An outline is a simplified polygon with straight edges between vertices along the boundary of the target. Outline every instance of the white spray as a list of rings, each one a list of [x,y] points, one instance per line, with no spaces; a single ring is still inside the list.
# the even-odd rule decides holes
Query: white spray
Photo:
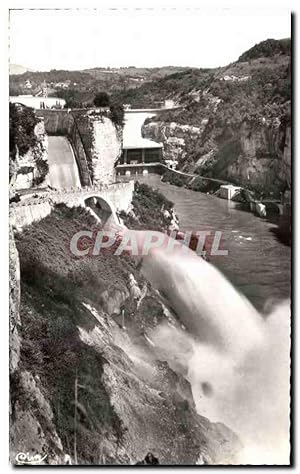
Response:
[[[206,416],[212,421],[222,421],[239,434],[244,445],[238,462],[246,464],[289,464],[289,370],[290,334],[289,307],[287,303],[282,304],[266,318],[262,317],[243,295],[237,292],[219,271],[189,250],[182,252],[167,252],[162,246],[151,250],[143,260],[143,272],[146,277],[159,291],[163,293],[188,331],[178,334],[178,330],[166,326],[158,328],[150,337],[161,347],[167,344],[170,359],[182,357],[182,363],[186,365],[197,408],[200,414]],[[145,237],[145,232],[138,232],[141,243]]]

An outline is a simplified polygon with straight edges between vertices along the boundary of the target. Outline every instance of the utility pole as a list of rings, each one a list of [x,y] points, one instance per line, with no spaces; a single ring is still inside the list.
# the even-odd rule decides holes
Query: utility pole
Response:
[[[75,380],[74,395],[74,441],[74,459],[75,465],[79,464],[77,462],[77,412],[78,392],[78,384],[77,367],[76,370]]]

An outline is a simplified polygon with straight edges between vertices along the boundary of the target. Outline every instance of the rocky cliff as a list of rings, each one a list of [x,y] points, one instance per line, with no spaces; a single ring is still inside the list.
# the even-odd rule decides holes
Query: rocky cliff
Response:
[[[164,323],[176,328],[181,324],[159,295],[141,275],[138,262],[127,256],[116,256],[109,252],[82,260],[71,256],[68,245],[73,234],[83,228],[96,228],[96,222],[84,209],[59,206],[48,217],[23,230],[16,238],[21,270],[21,299],[18,288],[18,278],[12,270],[11,296],[15,303],[11,306],[13,315],[20,314],[17,339],[11,340],[11,349],[16,354],[11,371],[11,461],[15,462],[18,452],[44,455],[46,464],[133,464],[142,459],[148,451],[152,451],[162,464],[195,464],[199,461],[214,464],[233,464],[241,445],[236,435],[221,423],[213,423],[196,412],[190,385],[186,378],[184,364],[175,360],[167,363],[164,353],[151,341],[151,332]],[[19,261],[14,245],[11,254],[13,271]],[[152,205],[156,200],[157,212],[161,213],[161,200],[157,195],[151,197]],[[140,216],[136,209],[136,218],[145,220],[146,215]]]
[[[204,176],[222,179],[255,190],[278,195],[291,186],[291,125],[282,125],[279,121],[272,124],[261,123],[253,124],[243,121],[239,128],[225,127],[219,135],[217,130],[205,131],[209,120],[203,119],[199,127],[179,124],[175,122],[167,123],[160,121],[149,122],[143,126],[143,135],[156,141],[164,143],[164,160],[177,160],[177,169],[190,173],[195,173]],[[196,152],[201,146],[203,153]]]
[[[14,157],[10,161],[11,191],[17,191],[21,189],[28,189],[41,185],[45,185],[48,171],[48,143],[45,131],[44,121],[33,118],[35,119],[27,126],[31,129],[24,132],[16,120],[16,138],[14,141]],[[18,110],[17,111],[18,116],[23,116],[26,112]],[[24,140],[31,135],[32,138],[24,145],[23,140]],[[10,133],[10,137],[12,140],[12,133]]]
[[[94,184],[101,183],[108,184],[115,181],[115,164],[121,154],[122,140],[122,129],[114,124],[110,118],[96,113],[89,116],[89,120],[91,129],[92,137],[91,157],[92,161],[93,179]]]

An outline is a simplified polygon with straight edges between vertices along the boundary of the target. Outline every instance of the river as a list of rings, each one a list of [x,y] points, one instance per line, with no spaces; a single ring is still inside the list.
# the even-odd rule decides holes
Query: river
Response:
[[[175,204],[175,210],[179,218],[181,230],[192,231],[221,231],[224,239],[224,248],[229,251],[227,256],[210,256],[210,261],[220,269],[236,288],[246,296],[259,311],[268,311],[268,303],[275,303],[290,296],[291,264],[291,248],[278,241],[272,230],[275,225],[248,212],[238,209],[235,203],[209,195],[174,186],[160,181],[160,176],[151,175],[140,180],[158,189]]]

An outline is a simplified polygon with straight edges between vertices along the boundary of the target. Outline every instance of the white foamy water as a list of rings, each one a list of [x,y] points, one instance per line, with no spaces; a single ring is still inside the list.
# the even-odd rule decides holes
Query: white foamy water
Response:
[[[290,314],[288,301],[277,306],[268,317],[262,317],[244,296],[240,294],[216,268],[191,252],[181,253],[167,253],[164,248],[152,249],[148,256],[144,257],[142,270],[147,279],[163,294],[187,330],[185,332],[166,326],[158,327],[151,336],[156,345],[168,350],[171,361],[175,359],[180,360],[185,365],[192,388],[198,412],[213,421],[223,422],[238,434],[244,446],[238,462],[246,464],[289,464],[289,436]],[[142,243],[145,234],[138,231],[139,238]]]
[[[156,113],[146,112],[130,112],[125,114],[125,122],[123,132],[123,146],[140,147],[149,147],[153,146],[153,141],[143,138],[141,132],[142,126],[144,122],[147,118],[153,117]]]

